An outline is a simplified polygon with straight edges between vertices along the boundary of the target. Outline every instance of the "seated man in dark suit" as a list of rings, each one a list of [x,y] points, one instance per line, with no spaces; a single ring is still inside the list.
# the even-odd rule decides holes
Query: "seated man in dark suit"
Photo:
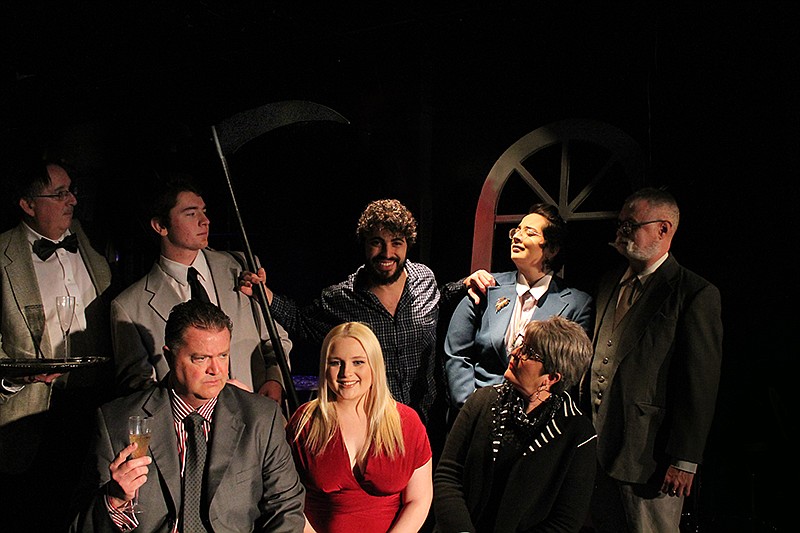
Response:
[[[157,386],[107,403],[98,410],[95,440],[88,461],[88,474],[80,491],[72,531],[128,531],[134,529],[147,532],[198,531],[302,531],[304,526],[303,506],[305,491],[299,480],[284,433],[285,421],[277,404],[270,399],[227,385],[232,323],[216,305],[193,299],[173,307],[166,324],[164,352],[171,371]],[[133,415],[150,417],[152,432],[148,453],[142,458],[127,459],[136,449],[136,444],[129,444],[128,418]],[[137,491],[143,513],[133,513],[131,503]],[[202,479],[202,488],[193,489],[192,479]]]

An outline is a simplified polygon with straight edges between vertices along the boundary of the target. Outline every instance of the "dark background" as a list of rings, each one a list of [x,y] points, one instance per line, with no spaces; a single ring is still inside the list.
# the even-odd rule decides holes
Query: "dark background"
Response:
[[[143,275],[156,255],[155,245],[138,217],[138,198],[152,178],[173,170],[190,171],[204,183],[216,248],[244,248],[230,197],[211,139],[210,126],[236,113],[281,100],[308,100],[331,107],[351,123],[314,122],[279,128],[254,141],[230,158],[233,185],[250,244],[267,268],[270,287],[305,301],[354,270],[362,258],[353,236],[358,213],[372,199],[396,196],[409,206],[420,221],[420,242],[411,255],[432,267],[441,283],[469,274],[475,209],[484,179],[498,157],[523,135],[555,121],[572,118],[602,121],[623,130],[642,147],[650,183],[668,186],[682,205],[682,222],[673,249],[680,262],[717,284],[723,295],[725,355],[717,421],[711,436],[700,489],[701,522],[706,531],[787,530],[793,518],[789,472],[797,471],[797,456],[788,454],[788,399],[797,374],[797,322],[788,305],[799,296],[796,263],[800,97],[797,88],[800,9],[797,2],[637,3],[497,1],[391,2],[185,1],[167,2],[3,2],[0,118],[3,173],[10,171],[25,148],[43,145],[74,160],[81,187],[79,216],[90,233],[115,257],[115,280],[123,286]],[[614,255],[604,252],[588,258],[575,252],[566,276],[586,291]],[[316,357],[299,345],[295,364],[298,371],[315,373]],[[19,212],[5,202],[2,230],[15,224]],[[602,235],[597,225],[578,224],[572,235]]]

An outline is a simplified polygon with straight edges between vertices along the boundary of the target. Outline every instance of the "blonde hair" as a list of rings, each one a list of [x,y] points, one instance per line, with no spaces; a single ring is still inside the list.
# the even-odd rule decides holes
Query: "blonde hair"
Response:
[[[319,454],[324,450],[333,437],[338,427],[338,423],[335,406],[336,394],[328,388],[327,375],[328,358],[334,341],[341,338],[352,338],[359,342],[364,349],[372,374],[372,385],[365,400],[364,407],[367,417],[369,442],[371,446],[366,446],[360,451],[356,460],[360,462],[366,458],[368,451],[372,446],[375,455],[385,454],[391,458],[404,454],[405,450],[399,413],[395,401],[388,388],[384,361],[380,344],[372,330],[365,324],[358,322],[347,322],[334,327],[326,336],[322,344],[320,361],[318,397],[309,403],[298,421],[294,434],[295,442],[305,427],[309,426],[306,448],[313,454]]]

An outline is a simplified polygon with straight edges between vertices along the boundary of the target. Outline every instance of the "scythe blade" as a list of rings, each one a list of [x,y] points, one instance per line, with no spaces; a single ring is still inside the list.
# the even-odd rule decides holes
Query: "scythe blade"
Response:
[[[274,129],[294,123],[313,121],[331,121],[348,124],[348,120],[337,112],[323,105],[308,101],[293,100],[271,103],[236,114],[222,121],[215,127],[223,153],[229,155],[234,153],[246,143]]]

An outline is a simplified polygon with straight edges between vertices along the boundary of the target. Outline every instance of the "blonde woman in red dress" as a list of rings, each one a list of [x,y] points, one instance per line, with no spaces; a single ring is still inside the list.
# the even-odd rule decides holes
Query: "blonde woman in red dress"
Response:
[[[333,327],[323,342],[320,361],[319,393],[317,398],[301,406],[290,419],[287,432],[298,472],[306,489],[306,532],[328,533],[417,532],[426,520],[432,500],[432,452],[425,428],[414,410],[395,401],[388,389],[382,352],[377,338],[367,325],[357,322],[349,322]]]

